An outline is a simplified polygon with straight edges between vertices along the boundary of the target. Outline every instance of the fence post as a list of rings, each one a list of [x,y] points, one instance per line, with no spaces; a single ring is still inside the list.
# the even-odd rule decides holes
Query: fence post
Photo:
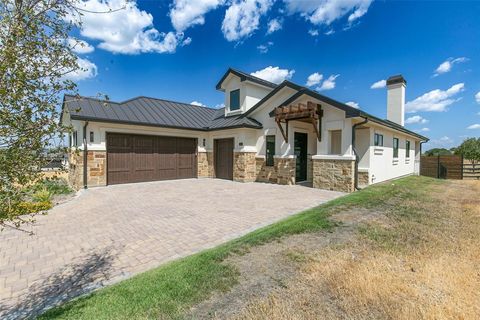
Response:
[[[461,178],[463,181],[464,175],[464,158],[462,154],[461,159]]]
[[[437,155],[437,179],[441,178],[440,177],[440,155]]]

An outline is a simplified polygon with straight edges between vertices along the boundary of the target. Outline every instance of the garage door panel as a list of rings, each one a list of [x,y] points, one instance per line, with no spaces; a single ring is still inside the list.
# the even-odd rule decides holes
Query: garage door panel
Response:
[[[108,134],[107,139],[108,159],[107,168],[109,184],[175,179],[196,177],[196,139],[158,136],[150,136],[119,134]]]

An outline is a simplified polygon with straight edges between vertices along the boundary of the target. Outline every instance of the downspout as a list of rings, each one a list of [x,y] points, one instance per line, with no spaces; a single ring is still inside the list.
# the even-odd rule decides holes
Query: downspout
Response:
[[[88,181],[87,172],[87,163],[88,159],[87,152],[88,154],[87,139],[87,131],[88,121],[86,121],[83,127],[83,144],[84,148],[83,157],[83,177],[84,189],[87,189],[87,179]]]
[[[355,190],[359,190],[358,183],[358,164],[360,159],[355,146],[356,138],[356,128],[361,125],[365,124],[368,122],[368,118],[364,117],[364,121],[357,123],[352,126],[352,149],[354,153],[355,157],[354,174],[354,188]]]

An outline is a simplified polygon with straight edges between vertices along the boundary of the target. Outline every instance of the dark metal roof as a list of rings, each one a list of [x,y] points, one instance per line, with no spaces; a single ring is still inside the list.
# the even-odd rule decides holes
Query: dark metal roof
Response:
[[[86,97],[65,95],[63,108],[67,108],[72,119],[78,120],[141,125],[207,131],[241,127],[254,128],[262,128],[262,124],[255,120],[250,118],[244,118],[240,116],[225,117],[224,113],[224,109],[215,109],[183,103],[160,99],[144,97],[138,97],[120,103],[116,102]]]
[[[398,83],[402,83],[406,84],[407,83],[405,79],[404,79],[402,75],[394,75],[396,76],[392,76],[387,79],[387,85],[397,84]]]
[[[243,72],[242,71],[231,68],[230,67],[217,84],[216,87],[217,90],[221,90],[221,86],[224,81],[228,76],[231,73],[239,77],[242,82],[247,80],[267,87],[273,88],[277,87],[277,84],[265,80],[251,75]]]

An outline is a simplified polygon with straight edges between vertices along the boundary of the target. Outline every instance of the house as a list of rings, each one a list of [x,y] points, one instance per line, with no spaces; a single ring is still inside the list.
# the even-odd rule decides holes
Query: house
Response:
[[[215,88],[225,93],[225,108],[215,109],[155,98],[139,97],[122,102],[104,101],[86,97],[64,96],[61,122],[74,127],[69,141],[76,152],[71,153],[69,161],[71,182],[76,188],[159,180],[189,178],[218,178],[244,182],[265,182],[291,185],[303,182],[316,188],[351,192],[360,187],[407,175],[418,174],[421,146],[428,138],[406,129],[404,123],[406,80],[401,76],[390,77],[387,82],[387,119],[384,120],[289,81],[275,84],[234,69],[228,69]]]

